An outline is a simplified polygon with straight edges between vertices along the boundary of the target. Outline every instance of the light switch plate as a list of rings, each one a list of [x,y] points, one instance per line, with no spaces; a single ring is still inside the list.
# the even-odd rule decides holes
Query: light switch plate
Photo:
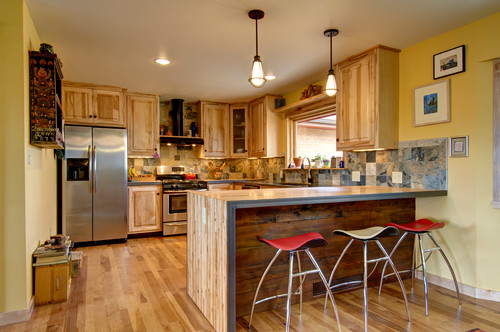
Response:
[[[392,172],[392,181],[393,183],[398,184],[402,183],[402,172]]]
[[[352,181],[357,182],[361,181],[360,180],[360,172],[358,171],[353,171],[352,174]]]

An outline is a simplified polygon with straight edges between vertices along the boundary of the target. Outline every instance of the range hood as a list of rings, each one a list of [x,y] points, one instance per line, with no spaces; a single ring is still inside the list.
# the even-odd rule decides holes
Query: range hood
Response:
[[[193,146],[193,144],[197,145],[201,145],[205,144],[203,138],[198,137],[178,136],[160,136],[160,143],[163,144],[167,144],[181,146]]]

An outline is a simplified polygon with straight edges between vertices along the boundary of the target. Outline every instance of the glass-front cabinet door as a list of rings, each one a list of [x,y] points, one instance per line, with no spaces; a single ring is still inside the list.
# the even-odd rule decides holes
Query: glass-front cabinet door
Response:
[[[248,118],[248,104],[234,104],[230,106],[230,126],[231,130],[230,137],[230,157],[248,157],[248,132],[247,128]]]

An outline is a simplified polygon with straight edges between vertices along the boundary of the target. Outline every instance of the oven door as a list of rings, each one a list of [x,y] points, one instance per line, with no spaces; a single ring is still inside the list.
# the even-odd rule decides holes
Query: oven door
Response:
[[[182,221],[187,221],[187,191],[163,191],[163,222]]]

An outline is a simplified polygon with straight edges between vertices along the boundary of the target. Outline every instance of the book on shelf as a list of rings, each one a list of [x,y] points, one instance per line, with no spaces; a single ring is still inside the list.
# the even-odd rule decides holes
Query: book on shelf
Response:
[[[37,257],[35,263],[38,264],[54,263],[67,262],[68,258],[68,254],[64,254],[64,255],[55,256],[43,257]]]

